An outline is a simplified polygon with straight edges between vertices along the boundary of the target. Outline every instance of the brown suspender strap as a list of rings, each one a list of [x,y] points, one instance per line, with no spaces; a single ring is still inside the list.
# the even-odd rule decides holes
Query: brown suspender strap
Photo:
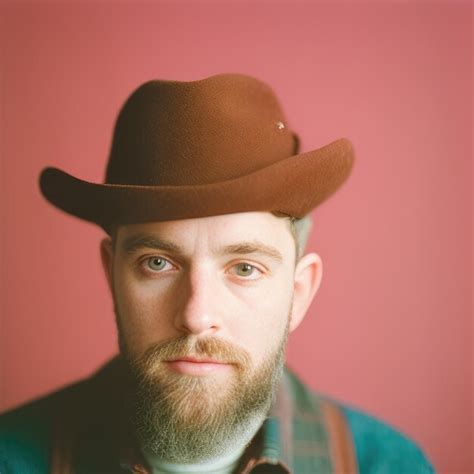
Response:
[[[321,404],[323,414],[327,430],[330,446],[330,451],[334,474],[357,474],[358,470],[356,457],[352,435],[348,426],[344,415],[339,407],[330,401],[324,400]]]
[[[53,426],[52,441],[50,464],[50,474],[74,474],[74,471],[72,463],[72,456],[74,436],[74,432],[77,424],[73,422],[74,418],[71,414],[72,406],[68,408],[68,403],[65,403],[57,410]]]
[[[74,472],[72,466],[72,446],[66,430],[61,430],[57,429],[53,435],[53,439],[50,469],[51,474],[73,474]]]

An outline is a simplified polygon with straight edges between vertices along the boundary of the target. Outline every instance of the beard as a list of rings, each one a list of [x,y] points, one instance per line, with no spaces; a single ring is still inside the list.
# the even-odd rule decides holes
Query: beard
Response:
[[[186,463],[201,462],[229,454],[238,447],[249,443],[271,409],[277,386],[283,372],[290,317],[288,316],[285,330],[276,349],[266,355],[255,368],[248,351],[216,337],[183,336],[165,340],[151,346],[140,357],[132,357],[127,349],[117,316],[120,351],[131,375],[130,406],[129,414],[132,427],[142,450],[169,462]],[[208,358],[229,364],[230,370],[218,371],[217,375],[195,376],[173,372],[165,361],[187,356]]]

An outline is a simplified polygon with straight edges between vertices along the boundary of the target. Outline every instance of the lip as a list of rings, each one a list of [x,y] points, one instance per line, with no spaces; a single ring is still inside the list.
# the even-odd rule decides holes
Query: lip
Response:
[[[207,363],[220,364],[224,364],[225,362],[213,359],[201,359],[194,357],[180,357],[178,358],[173,360],[169,360],[166,362],[170,362],[183,361],[197,363]]]
[[[212,359],[200,359],[192,357],[183,357],[173,360],[169,360],[165,361],[171,370],[175,371],[175,372],[187,375],[193,375],[200,376],[227,370],[232,366],[230,364]]]

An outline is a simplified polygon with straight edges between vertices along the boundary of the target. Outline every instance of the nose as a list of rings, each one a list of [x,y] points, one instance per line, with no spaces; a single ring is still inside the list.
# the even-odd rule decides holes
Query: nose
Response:
[[[178,296],[182,302],[178,307],[174,320],[175,327],[181,332],[200,336],[216,334],[221,328],[221,320],[218,314],[218,303],[219,292],[210,275],[206,275],[204,270],[194,269],[188,272],[182,289],[182,293]]]

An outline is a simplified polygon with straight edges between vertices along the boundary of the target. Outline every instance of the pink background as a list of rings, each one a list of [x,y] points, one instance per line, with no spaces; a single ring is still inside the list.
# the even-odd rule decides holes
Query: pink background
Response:
[[[262,1],[255,3],[127,3],[4,4],[2,8],[1,217],[1,410],[7,409],[87,375],[117,350],[111,300],[98,258],[101,229],[57,211],[40,196],[37,181],[41,167],[55,165],[85,180],[102,182],[115,117],[126,96],[142,82],[152,78],[194,80],[222,72],[244,72],[269,82],[280,97],[291,127],[301,135],[303,152],[345,135],[353,141],[357,154],[354,172],[342,189],[313,213],[316,221],[309,248],[322,256],[324,267],[323,283],[302,326],[289,338],[288,362],[309,385],[379,416],[413,437],[427,453],[440,473],[472,473],[472,250],[472,89],[472,5],[468,3],[281,3]]]

